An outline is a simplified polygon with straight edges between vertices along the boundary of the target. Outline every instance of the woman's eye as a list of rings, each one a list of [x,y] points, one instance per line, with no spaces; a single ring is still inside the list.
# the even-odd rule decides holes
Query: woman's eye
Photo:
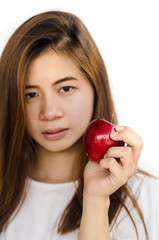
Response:
[[[31,99],[38,96],[38,94],[34,92],[29,92],[31,93],[28,93],[25,95],[27,99]]]
[[[68,86],[64,86],[66,87],[62,87],[59,91],[61,93],[63,93],[71,91],[73,88],[74,87]]]

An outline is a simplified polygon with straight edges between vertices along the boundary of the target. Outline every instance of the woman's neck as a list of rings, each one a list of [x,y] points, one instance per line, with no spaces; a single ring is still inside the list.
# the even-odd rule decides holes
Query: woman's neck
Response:
[[[33,170],[32,179],[36,180],[37,181],[51,183],[55,183],[70,182],[78,179],[78,167],[79,157],[78,150],[80,148],[74,149],[70,149],[66,151],[60,152],[50,152],[45,150],[41,148],[39,148],[36,165],[34,166]]]

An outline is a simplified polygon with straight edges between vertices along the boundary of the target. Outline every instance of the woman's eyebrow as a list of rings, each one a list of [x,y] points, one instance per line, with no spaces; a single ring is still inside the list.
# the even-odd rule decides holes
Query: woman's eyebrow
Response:
[[[58,80],[53,83],[53,85],[56,85],[62,82],[72,80],[77,80],[77,78],[70,76],[68,77],[66,77]]]
[[[40,87],[36,85],[27,85],[26,84],[25,89],[38,88]]]
[[[62,78],[58,80],[53,83],[54,86],[62,82],[72,80],[77,80],[77,78],[70,76],[68,77]],[[37,85],[28,85],[28,83],[25,87],[25,89],[35,88],[39,88],[39,86]]]

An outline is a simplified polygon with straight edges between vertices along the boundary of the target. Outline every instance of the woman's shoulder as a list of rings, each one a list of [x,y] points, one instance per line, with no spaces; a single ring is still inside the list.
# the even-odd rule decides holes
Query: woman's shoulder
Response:
[[[156,203],[159,202],[159,178],[156,177],[150,174],[143,171],[137,171],[133,177],[129,179],[128,184],[131,187],[132,191],[136,198],[142,210],[148,209],[152,211],[156,209],[157,208],[159,212],[159,207],[156,206]]]
[[[144,219],[150,239],[156,239],[159,234],[158,221],[159,223],[159,190],[158,192],[159,186],[159,179],[143,171],[138,170],[135,175],[128,180],[128,186],[130,186],[130,190],[137,202],[143,215]],[[127,212],[123,207],[119,214],[118,218],[111,234],[112,239],[136,239],[136,233],[130,218]],[[141,219],[138,214],[133,204],[129,198],[127,198],[125,204],[131,215],[137,227],[139,235],[139,239],[146,239],[144,237],[145,233]],[[151,218],[151,223],[150,221]]]
[[[157,191],[159,188],[159,178],[148,173],[144,171],[140,170],[138,170],[134,175],[134,176],[129,179],[128,184],[132,189],[135,194],[139,192],[141,195],[141,191],[143,193],[149,193],[153,192],[159,196],[159,191]]]

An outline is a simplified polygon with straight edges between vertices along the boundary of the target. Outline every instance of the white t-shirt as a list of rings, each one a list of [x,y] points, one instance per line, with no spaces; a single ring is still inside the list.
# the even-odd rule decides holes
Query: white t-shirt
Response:
[[[137,174],[131,178],[128,182],[132,189],[138,201],[138,203],[142,211],[146,226],[148,232],[149,240],[158,240],[159,238],[159,180],[151,177],[146,176],[139,174]],[[133,227],[132,222],[125,209],[123,208],[120,213],[111,233],[111,239],[114,240],[137,240],[135,228]],[[138,229],[139,239],[140,240],[144,240],[146,239],[144,230],[143,225],[140,218],[129,199],[126,201],[126,205],[131,212],[131,216],[132,215],[136,225]]]
[[[54,184],[43,183],[32,180],[25,200],[20,210],[11,222],[6,230],[0,237],[1,240],[78,240],[78,228],[76,231],[63,235],[59,235],[57,232],[57,226],[64,209],[71,199],[77,186],[77,182]],[[139,204],[143,212],[149,235],[150,240],[159,240],[159,180],[147,177],[144,177],[137,174],[128,181],[134,192],[138,197]],[[133,240],[137,239],[135,230],[131,221],[124,209],[122,209],[114,226],[111,232],[111,240]],[[141,221],[133,207],[131,212],[135,220],[139,233],[139,239],[145,240],[143,227]],[[131,204],[127,201],[128,208],[131,209]]]

